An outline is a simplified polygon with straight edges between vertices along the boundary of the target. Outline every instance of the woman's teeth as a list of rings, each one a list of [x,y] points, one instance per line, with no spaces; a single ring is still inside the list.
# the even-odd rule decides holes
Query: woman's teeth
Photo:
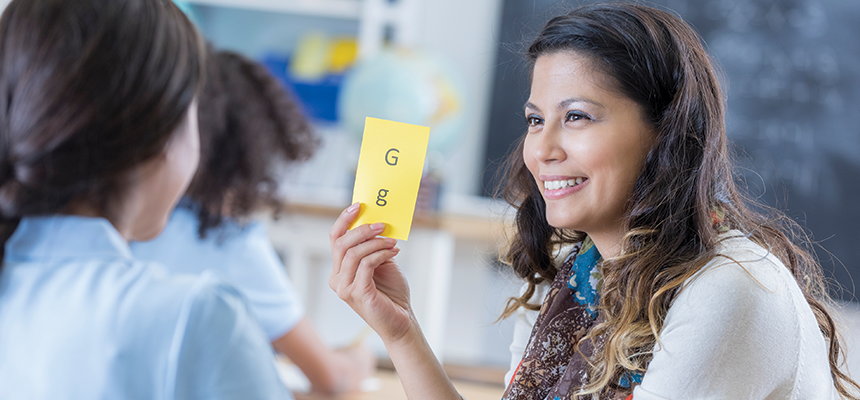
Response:
[[[565,180],[545,181],[544,183],[545,189],[550,190],[555,190],[570,187],[576,186],[582,183],[585,180],[582,178],[577,178],[575,179]]]

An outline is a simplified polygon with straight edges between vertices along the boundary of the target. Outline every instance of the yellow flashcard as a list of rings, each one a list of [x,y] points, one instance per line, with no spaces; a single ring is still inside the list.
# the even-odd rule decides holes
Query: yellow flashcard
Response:
[[[353,201],[362,203],[360,213],[349,229],[367,223],[386,222],[386,228],[380,235],[401,240],[407,240],[409,235],[424,163],[429,137],[430,128],[421,126],[367,117],[361,147],[354,188]]]

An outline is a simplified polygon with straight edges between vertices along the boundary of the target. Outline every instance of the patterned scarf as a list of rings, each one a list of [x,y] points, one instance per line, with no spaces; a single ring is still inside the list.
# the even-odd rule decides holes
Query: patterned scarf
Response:
[[[531,400],[536,399],[559,400],[575,399],[575,394],[588,380],[587,371],[588,363],[582,354],[594,354],[602,344],[601,338],[597,338],[597,347],[590,339],[582,340],[601,319],[597,309],[602,281],[599,265],[602,258],[589,237],[575,247],[567,257],[550,286],[549,292],[541,308],[523,357],[504,396],[503,400]],[[629,374],[617,384],[619,390],[609,394],[611,398],[622,398],[630,392],[631,381],[641,383],[641,374]],[[577,351],[577,345],[581,342],[581,353]]]
[[[602,277],[600,266],[602,258],[590,238],[586,237],[584,241],[574,246],[551,284],[549,292],[541,308],[523,357],[502,400],[544,399],[549,400],[576,400],[575,395],[588,380],[587,371],[588,363],[583,354],[596,354],[606,338],[598,337],[595,342],[583,339],[593,327],[602,321],[597,309],[602,288]],[[641,383],[643,374],[628,372],[600,398],[615,399],[630,395],[633,383]],[[728,232],[729,228],[723,224],[726,216],[725,208],[718,204],[711,206],[709,216],[713,227],[720,233]],[[577,352],[577,345],[581,342],[580,349],[583,353]]]

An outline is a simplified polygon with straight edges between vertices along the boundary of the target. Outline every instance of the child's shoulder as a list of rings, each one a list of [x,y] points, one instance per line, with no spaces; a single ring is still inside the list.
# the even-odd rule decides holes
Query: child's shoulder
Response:
[[[194,329],[193,321],[231,319],[246,311],[243,298],[239,291],[216,274],[208,271],[198,274],[180,274],[162,273],[162,269],[156,267],[159,263],[151,262],[140,262],[139,267],[153,272],[140,274],[135,283],[129,285],[127,294],[118,299],[128,305],[119,315],[119,319],[127,322],[127,326],[135,326],[137,331],[148,337],[157,336],[173,337],[183,331]]]

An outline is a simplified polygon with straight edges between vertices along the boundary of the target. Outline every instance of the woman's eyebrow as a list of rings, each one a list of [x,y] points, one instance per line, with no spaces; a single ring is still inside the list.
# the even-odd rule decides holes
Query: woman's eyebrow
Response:
[[[561,101],[557,104],[558,109],[564,109],[568,108],[571,104],[578,103],[588,103],[602,108],[603,105],[593,100],[586,98],[582,98],[576,97],[578,98],[569,98]]]
[[[570,98],[560,101],[557,106],[558,109],[566,109],[571,105],[575,103],[588,103],[603,108],[604,106],[600,103],[596,101],[586,98],[574,97],[576,98]],[[524,109],[532,109],[539,112],[541,111],[539,107],[532,103],[528,101],[524,105]]]

